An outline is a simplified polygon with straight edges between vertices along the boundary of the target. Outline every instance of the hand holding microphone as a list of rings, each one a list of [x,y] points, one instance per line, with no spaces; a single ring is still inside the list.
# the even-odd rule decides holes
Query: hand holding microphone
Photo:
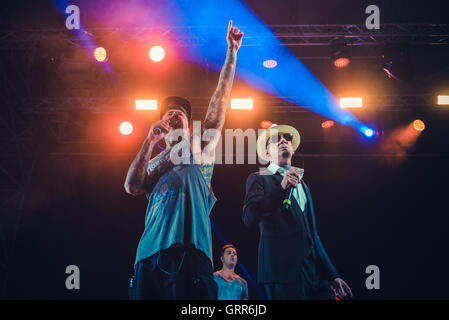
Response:
[[[300,182],[301,177],[300,172],[296,171],[294,168],[291,170],[286,172],[281,183],[281,185],[284,190],[288,190],[288,193],[286,197],[283,201],[283,206],[285,209],[289,209],[291,205],[291,199],[293,195],[293,192],[297,186]]]
[[[282,188],[285,190],[291,187],[296,188],[300,181],[300,177],[298,172],[294,171],[286,171],[286,172],[281,183]]]
[[[176,116],[174,116],[167,120],[161,120],[153,124],[151,129],[150,132],[151,132],[155,135],[159,135],[163,132],[167,133],[169,132],[171,128],[176,129],[177,129],[183,126],[182,125],[180,119]]]
[[[151,125],[148,136],[151,141],[156,143],[162,140],[164,137],[171,129],[170,125],[169,120],[159,120]]]

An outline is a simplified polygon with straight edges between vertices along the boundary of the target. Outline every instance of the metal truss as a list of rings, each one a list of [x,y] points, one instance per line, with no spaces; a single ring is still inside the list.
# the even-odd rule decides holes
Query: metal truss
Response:
[[[328,25],[282,25],[260,26],[241,26],[240,29],[245,32],[245,41],[243,46],[258,46],[264,44],[266,39],[260,36],[260,30],[267,27],[271,29],[272,33],[271,37],[276,37],[281,40],[281,44],[288,46],[328,46],[330,41],[338,37],[343,37],[347,39],[349,45],[357,46],[378,45],[394,42],[406,42],[417,45],[448,45],[449,24],[382,24],[378,30],[369,30],[362,24],[343,25],[339,24],[330,24]],[[118,46],[124,46],[130,43],[146,43],[156,37],[160,39],[169,38],[172,46],[201,46],[211,40],[196,35],[200,32],[194,32],[201,27],[183,26],[171,26],[173,27],[133,28],[91,28],[87,30],[70,31],[65,29],[41,29],[21,31],[17,30],[0,33],[0,49],[7,49],[15,46],[24,48],[32,46],[36,43],[44,41],[55,41],[64,43],[70,47],[92,46],[92,39],[99,43],[111,40]],[[208,34],[221,34],[223,28],[215,26],[202,27],[202,29],[208,29]]]
[[[389,95],[374,95],[364,96],[363,99],[364,109],[367,109],[371,111],[379,111],[383,112],[394,111],[406,111],[411,109],[435,107],[436,109],[436,98],[434,95],[426,94],[391,94]],[[288,101],[291,100],[297,100],[299,97],[284,97],[282,98],[276,98],[268,99],[267,103],[273,108],[273,113],[284,114],[299,112],[312,112],[307,110],[307,106],[300,108],[295,104]]]
[[[74,110],[83,110],[93,113],[123,113],[134,107],[134,100],[123,97],[112,97],[108,98],[100,97],[68,97],[66,98],[40,98],[28,99],[24,98],[17,102],[22,113],[28,115],[38,115],[61,114]],[[364,104],[367,109],[382,111],[387,111],[391,109],[400,110],[407,110],[411,108],[431,107],[436,105],[436,97],[429,94],[392,94],[390,95],[373,95],[364,97]],[[300,112],[312,112],[307,110],[307,106],[300,108],[295,104],[289,101],[296,101],[300,97],[286,97],[272,98],[258,98],[258,100],[275,113],[288,113],[296,109]],[[193,113],[205,113],[210,97],[193,97],[189,98],[192,103]]]
[[[363,24],[353,25],[336,25],[284,25],[270,26],[274,33],[286,46],[326,46],[335,38],[342,37],[348,39],[348,45],[358,46],[369,45],[378,45],[393,42],[402,42],[406,41],[412,44],[432,45],[443,44],[448,44],[449,25],[445,24],[382,24],[378,30],[368,30]]]

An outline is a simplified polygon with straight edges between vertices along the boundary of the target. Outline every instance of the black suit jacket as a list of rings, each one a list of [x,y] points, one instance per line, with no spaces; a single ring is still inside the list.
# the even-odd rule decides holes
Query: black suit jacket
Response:
[[[273,175],[266,170],[265,174],[253,173],[247,178],[245,202],[243,209],[243,220],[247,228],[259,224],[260,236],[258,254],[258,283],[282,283],[295,282],[300,280],[299,270],[304,258],[311,251],[307,241],[307,236],[304,221],[301,217],[302,212],[296,200],[292,199],[292,206],[287,210],[283,209],[282,204],[287,192],[281,187],[282,178],[279,174]],[[313,204],[310,192],[305,183],[301,180],[307,199],[307,208],[312,236],[315,244],[315,253],[319,274],[326,280],[333,280],[339,276],[336,270],[325,251],[317,232]]]

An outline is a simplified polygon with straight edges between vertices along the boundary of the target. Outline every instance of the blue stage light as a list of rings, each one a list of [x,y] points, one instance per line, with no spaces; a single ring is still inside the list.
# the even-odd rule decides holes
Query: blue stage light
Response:
[[[373,137],[375,133],[373,129],[366,127],[365,126],[362,130],[362,132],[365,136],[369,138]]]
[[[187,47],[183,55],[185,59],[220,72],[227,46],[225,36],[229,20],[244,33],[242,47],[239,51],[237,60],[236,79],[241,80],[262,91],[281,98],[322,115],[327,118],[352,127],[358,131],[365,126],[354,114],[341,108],[336,98],[307,68],[273,33],[245,4],[238,0],[216,1],[198,0],[193,7],[190,2],[178,0],[177,3],[182,22],[192,27],[187,30],[174,28],[173,32],[178,32],[180,37],[193,36],[204,41],[203,45]],[[276,68],[267,68],[263,66],[264,60],[276,58],[277,64]],[[173,19],[173,10],[170,15]],[[189,34],[180,34],[187,31]],[[269,52],[270,58],[266,57]]]
[[[360,132],[365,125],[352,113],[340,107],[336,98],[274,34],[272,30],[268,27],[240,0],[215,1],[205,0],[197,0],[193,6],[192,1],[184,0],[170,0],[158,3],[142,0],[136,0],[121,4],[120,15],[124,12],[130,15],[135,11],[146,13],[133,20],[133,27],[155,28],[162,29],[167,28],[170,37],[182,39],[187,43],[191,40],[194,44],[184,46],[177,52],[176,56],[184,61],[197,64],[203,67],[219,72],[223,64],[227,46],[225,38],[229,20],[244,33],[243,42],[237,57],[236,80],[242,80],[257,89],[317,113],[328,119],[350,126]],[[277,63],[276,68],[265,68],[262,63],[268,59],[274,59]],[[66,5],[68,0],[54,0],[62,10]],[[96,47],[92,38],[90,43],[86,43],[91,47]]]

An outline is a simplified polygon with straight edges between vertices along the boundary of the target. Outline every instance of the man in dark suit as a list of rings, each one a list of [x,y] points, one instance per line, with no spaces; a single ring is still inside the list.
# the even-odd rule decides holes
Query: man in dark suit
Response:
[[[328,256],[318,235],[315,220],[312,198],[308,188],[302,179],[303,169],[291,167],[291,159],[300,142],[300,135],[295,128],[285,125],[273,126],[262,133],[257,140],[257,150],[259,157],[271,163],[265,170],[250,175],[247,180],[245,201],[243,209],[243,219],[246,226],[259,225],[260,237],[258,255],[258,281],[263,287],[268,299],[334,299],[352,295],[350,288],[340,277]],[[291,192],[290,201],[286,199]]]

